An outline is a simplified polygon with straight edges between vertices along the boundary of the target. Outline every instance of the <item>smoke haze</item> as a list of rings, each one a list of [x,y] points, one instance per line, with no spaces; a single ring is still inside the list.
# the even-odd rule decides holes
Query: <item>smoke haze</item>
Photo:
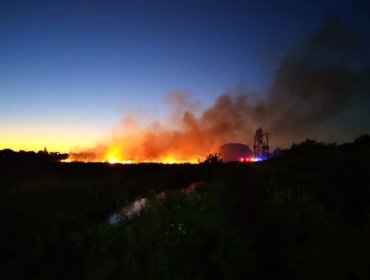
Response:
[[[108,158],[110,153],[118,158],[137,162],[144,161],[161,161],[165,159],[174,158],[179,161],[194,161],[212,152],[217,152],[221,145],[230,142],[252,143],[255,130],[260,126],[272,134],[272,146],[290,146],[293,141],[301,141],[307,138],[327,140],[349,140],[345,137],[354,137],[361,133],[369,132],[365,123],[370,119],[366,108],[369,104],[370,78],[369,56],[366,52],[366,43],[368,38],[364,38],[350,31],[339,18],[334,17],[327,20],[320,29],[285,56],[276,70],[272,84],[263,94],[244,92],[229,92],[220,96],[211,107],[201,111],[200,103],[192,100],[186,93],[176,92],[169,95],[165,101],[174,109],[168,123],[153,122],[149,127],[142,127],[135,120],[134,116],[127,117],[122,122],[118,133],[104,145],[93,150],[99,159]],[[331,135],[341,135],[344,139],[330,139]],[[262,100],[257,96],[267,96]]]

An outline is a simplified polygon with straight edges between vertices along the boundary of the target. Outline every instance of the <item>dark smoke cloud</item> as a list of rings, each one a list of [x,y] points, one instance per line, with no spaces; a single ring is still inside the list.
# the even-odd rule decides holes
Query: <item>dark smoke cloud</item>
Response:
[[[306,40],[298,49],[287,55],[276,72],[275,81],[269,90],[270,98],[267,107],[274,117],[271,123],[270,130],[280,130],[284,133],[309,130],[323,120],[336,114],[341,110],[345,108],[352,96],[358,94],[356,89],[363,81],[358,80],[362,70],[357,69],[361,50],[360,38],[347,30],[342,21],[336,17],[326,22],[319,31]]]
[[[363,119],[341,118],[343,130],[350,123],[354,121],[362,123],[362,129],[367,126],[365,121],[370,117],[364,104],[370,105],[369,100],[370,89],[369,85],[370,77],[369,56],[366,50],[366,39],[349,30],[341,19],[334,17],[327,20],[317,32],[313,34],[284,58],[276,71],[272,85],[267,90],[266,94],[267,98],[256,103],[250,101],[251,97],[244,93],[223,95],[217,100],[214,106],[206,111],[202,118],[206,123],[210,122],[217,132],[224,130],[234,136],[239,131],[244,131],[249,133],[258,126],[262,126],[274,135],[279,145],[288,145],[294,140],[304,137],[315,138],[314,132],[322,123],[334,118],[347,110],[357,111]],[[339,123],[335,129],[341,129]],[[362,102],[353,102],[360,99]]]
[[[368,111],[370,91],[370,63],[367,47],[368,39],[353,32],[338,18],[334,17],[326,21],[318,31],[310,36],[296,48],[286,55],[276,70],[272,85],[260,94],[239,91],[221,95],[210,108],[200,112],[200,104],[190,100],[188,95],[181,92],[170,94],[166,101],[175,109],[170,124],[155,123],[146,128],[137,126],[132,116],[124,121],[120,131],[105,147],[101,146],[95,151],[99,160],[113,150],[127,160],[140,161],[157,160],[173,154],[180,159],[201,157],[211,152],[216,152],[221,145],[230,142],[239,142],[251,144],[256,129],[261,126],[272,135],[272,145],[286,147],[294,141],[301,141],[305,138],[336,141],[348,140],[346,136],[354,137],[361,133],[368,133],[369,115]],[[331,136],[342,137],[331,140]],[[265,95],[263,100],[257,98]]]

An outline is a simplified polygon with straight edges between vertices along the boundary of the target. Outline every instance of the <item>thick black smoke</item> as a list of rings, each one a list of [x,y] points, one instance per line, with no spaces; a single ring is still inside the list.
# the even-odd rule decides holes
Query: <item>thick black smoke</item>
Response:
[[[175,112],[171,119],[171,125],[157,122],[148,127],[143,128],[135,124],[135,116],[131,116],[123,122],[118,134],[104,145],[93,150],[94,160],[106,160],[112,157],[122,160],[141,161],[159,161],[172,158],[183,161],[195,160],[209,153],[218,151],[219,147],[225,143],[236,142],[251,144],[256,128],[261,126],[271,134],[272,146],[288,147],[294,141],[301,141],[307,138],[329,141],[345,141],[355,137],[362,133],[369,133],[370,62],[368,48],[368,39],[352,31],[338,18],[331,18],[324,23],[322,27],[284,57],[281,64],[277,67],[272,85],[261,94],[252,94],[243,92],[229,93],[220,96],[211,107],[199,113],[200,105],[196,102],[190,102],[186,94],[177,92],[169,96],[167,101],[173,106]],[[266,96],[262,101],[257,96]]]
[[[326,21],[320,29],[287,55],[283,59],[276,71],[272,85],[267,90],[266,99],[258,102],[251,102],[249,94],[226,94],[218,98],[214,106],[205,112],[202,118],[207,121],[212,122],[214,129],[249,132],[257,126],[262,126],[274,135],[279,144],[288,145],[294,140],[304,137],[315,138],[314,132],[326,122],[334,127],[327,127],[328,133],[332,130],[341,130],[338,134],[344,134],[351,128],[351,123],[355,122],[359,129],[365,129],[369,116],[368,110],[370,91],[370,66],[369,53],[366,48],[366,39],[348,29],[341,20],[335,17]],[[338,115],[343,115],[340,120],[332,122]],[[368,131],[358,131],[363,134]],[[323,138],[328,136],[323,134]]]

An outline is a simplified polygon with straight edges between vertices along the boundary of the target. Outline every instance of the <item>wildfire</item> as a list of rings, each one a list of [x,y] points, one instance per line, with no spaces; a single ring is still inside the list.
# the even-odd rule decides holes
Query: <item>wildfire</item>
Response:
[[[137,162],[130,160],[123,160],[113,157],[109,157],[108,160],[105,160],[101,162],[106,162],[110,164],[126,164],[145,163],[157,163],[170,164],[174,164],[189,163],[193,164],[200,163],[196,160],[181,160],[175,159],[171,157],[164,158],[163,160],[150,160]],[[64,162],[71,162],[71,160],[67,161]]]
[[[113,148],[104,153],[71,153],[68,159],[62,161],[65,162],[71,162],[75,161],[80,162],[100,162],[112,164],[125,164],[148,163],[152,163],[175,164],[179,164],[186,163],[195,164],[199,163],[199,157],[193,156],[186,157],[180,154],[180,155],[173,153],[172,154],[155,157],[144,158],[138,157],[125,157],[125,154],[118,149]]]
[[[243,127],[239,127],[241,117],[238,109],[240,104],[243,100],[237,100],[227,96],[222,97],[217,101],[213,107],[199,114],[192,110],[194,102],[187,99],[186,95],[178,94],[170,95],[170,101],[173,107],[173,114],[169,117],[168,121],[159,122],[155,121],[149,124],[142,124],[135,116],[124,118],[103,144],[85,150],[70,154],[69,161],[92,162],[103,162],[113,164],[122,163],[126,164],[145,163],[156,163],[173,164],[188,163],[195,164],[204,160],[208,154],[217,153],[222,144],[239,139],[246,139],[249,131]]]
[[[110,164],[118,164],[116,163],[123,164],[131,164],[135,163],[130,160],[120,160],[114,157],[109,157],[107,161],[102,161],[105,162],[106,162]]]

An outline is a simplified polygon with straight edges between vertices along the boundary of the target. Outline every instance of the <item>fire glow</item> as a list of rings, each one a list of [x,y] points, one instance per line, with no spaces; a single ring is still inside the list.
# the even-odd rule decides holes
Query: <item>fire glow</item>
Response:
[[[106,150],[102,149],[97,149],[93,151],[89,152],[71,153],[67,159],[62,162],[100,162],[112,164],[126,164],[149,163],[178,164],[188,163],[191,164],[196,164],[200,162],[200,158],[196,155],[191,154],[188,156],[184,155],[181,150],[174,152],[174,151],[170,154],[166,154],[155,156],[148,156],[150,157],[141,156],[140,151],[136,154],[131,154],[129,149],[126,154],[121,146],[114,146]]]
[[[172,113],[165,122],[154,121],[148,124],[141,124],[139,115],[125,117],[103,144],[87,149],[70,153],[68,160],[84,162],[98,162],[131,164],[138,163],[155,163],[176,164],[187,163],[196,164],[205,160],[207,155],[217,153],[221,145],[230,141],[248,140],[248,136],[253,135],[253,129],[242,125],[243,113],[239,110],[240,100],[227,95],[219,98],[213,106],[201,112],[197,109],[197,102],[188,99],[187,95],[183,93],[171,93],[167,100],[172,108]]]
[[[150,125],[141,125],[140,120],[145,114],[139,116],[135,115],[124,118],[112,135],[106,142],[91,149],[70,154],[69,160],[74,161],[94,162],[127,163],[155,162],[162,163],[197,163],[204,160],[207,155],[217,153],[222,144],[229,143],[244,143],[250,141],[257,127],[263,127],[274,136],[274,143],[278,146],[283,147],[290,143],[309,136],[310,131],[321,130],[320,124],[338,117],[335,121],[342,123],[342,114],[354,110],[348,104],[356,104],[361,101],[361,112],[366,112],[367,108],[363,101],[369,80],[367,75],[369,67],[367,62],[357,69],[359,53],[367,58],[367,53],[363,53],[362,38],[353,37],[341,22],[328,21],[321,28],[306,39],[283,58],[277,67],[271,83],[265,90],[254,92],[238,89],[234,92],[227,92],[218,97],[210,107],[204,109],[197,100],[189,100],[189,95],[182,92],[175,92],[169,95],[165,101],[173,110],[166,122],[153,121]],[[237,156],[233,160],[243,162],[254,162],[268,159],[257,154],[251,157]],[[356,119],[347,118],[348,127]],[[324,129],[326,135],[336,132]],[[351,46],[350,51],[342,46]]]
[[[104,144],[98,145],[90,149],[70,153],[68,161],[89,162],[101,162],[113,164],[157,163],[172,164],[180,164],[184,163],[195,164],[202,162],[206,159],[207,155],[219,153],[221,146],[229,142],[245,142],[253,137],[255,125],[247,119],[251,110],[245,110],[249,105],[246,97],[238,96],[224,95],[218,98],[213,106],[201,112],[197,108],[195,101],[189,101],[187,95],[182,93],[173,93],[168,97],[173,110],[167,121],[162,122],[154,121],[148,125],[141,125],[139,116],[131,116],[124,118]],[[257,157],[250,156],[244,157],[240,159],[236,157],[231,161],[254,162],[261,160]]]

